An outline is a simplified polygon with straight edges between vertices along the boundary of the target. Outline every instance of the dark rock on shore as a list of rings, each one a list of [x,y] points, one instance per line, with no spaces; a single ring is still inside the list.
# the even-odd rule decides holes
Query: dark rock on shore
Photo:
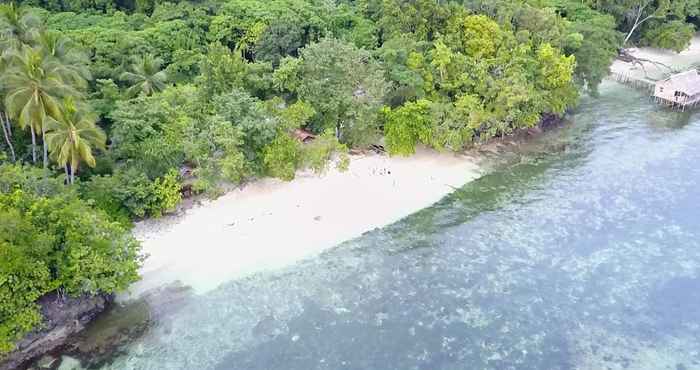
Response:
[[[563,119],[561,116],[555,114],[549,113],[547,113],[542,115],[540,122],[538,125],[539,128],[546,131],[547,130],[556,127],[561,123]]]
[[[0,362],[0,370],[33,370],[46,369],[55,370],[60,366],[65,367],[68,360],[89,368],[97,367],[108,362],[115,356],[120,354],[127,345],[143,335],[157,322],[165,325],[169,316],[184,307],[192,294],[191,288],[174,283],[147,292],[138,298],[121,304],[114,302],[113,296],[102,296],[60,299],[54,294],[44,297],[38,302],[41,306],[45,321],[43,328],[31,333],[18,344],[18,349],[10,354]],[[65,368],[74,368],[70,365]]]
[[[112,297],[103,295],[93,296],[86,296],[74,298],[69,297],[61,298],[54,292],[41,298],[38,303],[41,307],[41,311],[44,318],[43,326],[29,334],[17,344],[17,349],[0,360],[0,370],[16,370],[26,368],[29,362],[38,358],[66,344],[72,336],[84,330],[85,326],[111,305]]]
[[[71,338],[66,345],[62,347],[61,354],[66,355],[79,360],[83,367],[90,368],[97,368],[109,362],[114,357],[122,353],[125,347],[148,332],[151,327],[157,323],[167,325],[169,316],[184,307],[192,292],[191,288],[175,283],[170,285],[158,288],[145,293],[137,299],[120,304],[116,304],[95,319],[85,330]]]

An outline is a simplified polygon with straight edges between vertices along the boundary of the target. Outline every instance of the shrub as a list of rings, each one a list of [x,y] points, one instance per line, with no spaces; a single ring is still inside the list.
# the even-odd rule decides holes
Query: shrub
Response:
[[[220,160],[221,171],[224,179],[233,183],[236,184],[240,183],[244,179],[248,172],[248,165],[246,162],[244,155],[240,152],[236,152],[230,154]]]
[[[223,180],[237,184],[250,174],[251,167],[241,149],[243,141],[241,128],[234,125],[218,115],[211,115],[201,120],[187,131],[188,136],[185,151],[187,162],[196,166],[193,173],[196,178],[192,185],[195,192],[216,193],[218,190],[216,186],[219,181]]]
[[[155,198],[155,202],[151,206],[150,212],[152,215],[159,216],[166,212],[172,212],[181,200],[181,186],[178,180],[178,175],[176,170],[170,170],[163,178],[159,178],[154,181],[152,187]]]
[[[691,24],[678,20],[677,20],[661,24],[658,27],[650,28],[643,34],[643,43],[649,45],[666,49],[669,49],[679,53],[688,47],[692,38],[695,33],[695,27]]]
[[[110,220],[106,214],[91,207],[72,193],[67,193],[49,197],[17,189],[10,192],[0,192],[0,353],[12,351],[14,342],[41,323],[41,316],[35,302],[41,296],[56,289],[74,296],[85,294],[111,293],[124,289],[138,279],[139,257],[139,244],[123,226]]]
[[[261,155],[264,148],[272,142],[276,137],[279,121],[268,112],[263,102],[251,96],[246,91],[235,89],[227,93],[214,98],[213,103],[216,113],[222,118],[241,131],[241,140],[240,149],[251,164],[259,170],[264,161]]]
[[[181,200],[180,190],[181,188],[176,170],[172,170],[163,177],[152,181],[143,173],[134,169],[116,171],[112,176],[95,176],[89,181],[81,184],[81,193],[83,198],[89,200],[98,208],[104,211],[114,219],[124,224],[131,219],[149,216],[160,216],[174,209]]]
[[[120,184],[118,183],[119,179],[115,176],[107,175],[102,176],[94,176],[89,181],[80,183],[81,196],[86,199],[97,208],[102,210],[114,220],[125,225],[129,225],[133,216],[129,209],[122,203],[122,199],[115,195],[118,193]]]
[[[49,269],[43,258],[37,258],[46,247],[50,240],[49,236],[33,228],[19,213],[16,209],[1,209],[0,214],[0,354],[11,351],[14,347],[14,342],[41,322],[41,316],[35,303],[38,298],[50,290],[51,284]]]
[[[418,142],[429,143],[431,133],[430,102],[422,99],[416,102],[409,102],[398,108],[394,109],[385,108],[384,113],[386,122],[384,128],[387,147],[390,154],[409,155],[415,153],[415,147]]]
[[[64,185],[63,180],[49,176],[49,173],[41,169],[27,165],[18,165],[4,164],[0,166],[0,193],[8,193],[15,189],[21,189],[33,194],[44,195],[55,195],[69,191]]]
[[[294,180],[295,172],[298,166],[300,151],[298,142],[285,133],[280,133],[264,150],[264,162],[267,173],[271,176],[279,178],[288,181]]]
[[[340,143],[330,130],[317,137],[313,142],[302,147],[302,163],[304,167],[310,168],[316,173],[322,173],[327,169],[328,163],[332,160],[334,155],[337,154],[340,156],[338,165],[338,169],[342,170],[347,169],[348,161],[347,154],[348,150],[346,145]]]

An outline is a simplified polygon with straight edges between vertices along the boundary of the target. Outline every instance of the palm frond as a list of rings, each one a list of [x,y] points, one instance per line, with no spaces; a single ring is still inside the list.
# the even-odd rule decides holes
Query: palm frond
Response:
[[[131,85],[126,91],[131,95],[141,94],[148,95],[164,90],[167,86],[167,81],[168,77],[166,72],[161,70],[162,60],[149,54],[147,54],[139,58],[134,58],[129,71],[123,72],[120,76],[121,80],[127,82]]]
[[[103,130],[95,124],[97,116],[83,106],[76,105],[72,98],[66,98],[63,103],[60,116],[54,119],[53,117],[47,118],[46,124],[47,132],[47,142],[53,158],[59,165],[64,166],[68,164],[76,171],[81,161],[92,167],[95,165],[95,159],[91,148],[105,149],[106,136]]]

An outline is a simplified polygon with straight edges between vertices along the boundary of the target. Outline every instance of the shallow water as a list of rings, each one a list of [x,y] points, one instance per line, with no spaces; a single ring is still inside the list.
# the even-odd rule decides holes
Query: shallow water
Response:
[[[407,369],[700,369],[700,115],[678,114],[656,107],[632,90],[610,83],[603,85],[600,99],[585,99],[569,125],[514,151],[488,175],[467,185],[439,203],[386,228],[372,232],[321,255],[284,270],[233,281],[208,294],[184,299],[173,312],[154,314],[146,332],[94,369],[215,369],[220,370]],[[107,330],[102,322],[95,332]]]

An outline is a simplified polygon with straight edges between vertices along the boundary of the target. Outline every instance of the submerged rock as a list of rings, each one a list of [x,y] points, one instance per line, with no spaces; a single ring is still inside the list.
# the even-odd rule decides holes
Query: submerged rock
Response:
[[[62,360],[60,365],[57,370],[83,370],[83,367],[81,365],[80,361],[71,357],[67,356],[62,356]]]
[[[37,366],[41,369],[51,369],[58,360],[56,357],[49,355],[45,355],[38,361]]]
[[[31,365],[31,370],[49,369],[54,370],[80,370],[97,366],[105,363],[148,330],[155,320],[161,320],[180,310],[192,294],[191,288],[174,283],[147,292],[136,299],[119,304],[115,303],[112,296],[105,296],[58,299],[55,294],[43,298],[39,301],[45,320],[44,329],[31,333],[18,344],[18,349],[0,362],[0,370],[15,370],[26,369]],[[65,356],[58,358],[58,351]]]
[[[184,307],[193,292],[190,288],[177,283],[154,289],[145,293],[137,299],[113,305],[110,309],[98,317],[82,332],[74,337],[64,346],[62,352],[78,359],[85,368],[94,368],[109,363],[111,359],[124,351],[127,346],[148,332],[155,321],[167,322],[166,318]]]

